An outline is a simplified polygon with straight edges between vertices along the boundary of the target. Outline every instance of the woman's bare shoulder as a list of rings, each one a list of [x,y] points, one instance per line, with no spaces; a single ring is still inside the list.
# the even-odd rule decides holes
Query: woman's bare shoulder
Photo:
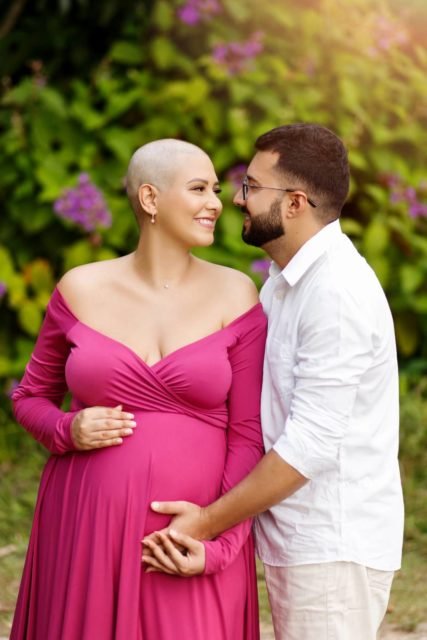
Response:
[[[97,294],[108,286],[114,279],[122,264],[122,258],[117,258],[109,260],[85,264],[74,268],[65,273],[58,283],[57,288],[72,308],[76,311],[89,300],[96,298]]]
[[[224,301],[224,306],[225,314],[224,323],[227,324],[250,309],[259,302],[258,291],[252,279],[244,273],[238,270],[228,267],[215,264],[209,263],[207,268],[210,291],[215,291],[219,298]]]

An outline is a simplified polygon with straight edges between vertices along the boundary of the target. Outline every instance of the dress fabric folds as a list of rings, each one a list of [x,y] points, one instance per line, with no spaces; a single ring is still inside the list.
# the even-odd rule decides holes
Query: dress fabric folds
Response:
[[[40,335],[23,379],[13,395],[15,415],[20,423],[51,452],[42,476],[31,535],[10,640],[258,640],[259,634],[256,575],[250,521],[240,524],[206,544],[206,567],[203,575],[187,578],[145,572],[141,560],[141,539],[147,534],[166,526],[170,518],[149,510],[151,500],[188,500],[202,505],[210,503],[244,477],[262,456],[259,408],[266,321],[261,305],[257,305],[224,328],[173,352],[150,367],[132,349],[77,320],[58,290],[54,290]],[[76,451],[70,435],[70,424],[76,412],[88,406],[119,406],[135,415],[138,427],[118,446],[88,451]],[[73,397],[69,413],[59,408],[68,389]]]

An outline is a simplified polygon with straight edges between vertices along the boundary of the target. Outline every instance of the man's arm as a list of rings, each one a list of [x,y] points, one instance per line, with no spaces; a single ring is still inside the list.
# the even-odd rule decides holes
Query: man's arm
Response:
[[[177,516],[171,525],[175,531],[181,532],[200,540],[213,538],[241,521],[259,514],[290,496],[307,482],[307,479],[280,457],[275,451],[271,450],[241,482],[215,502],[205,507],[200,507],[187,502],[156,502],[151,504],[154,511]]]

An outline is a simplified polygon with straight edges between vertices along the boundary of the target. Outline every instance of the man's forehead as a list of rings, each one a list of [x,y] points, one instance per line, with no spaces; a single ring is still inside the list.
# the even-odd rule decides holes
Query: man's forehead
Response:
[[[272,171],[274,171],[279,157],[279,153],[272,151],[258,151],[253,158],[250,163],[247,170],[247,176],[256,179],[264,177],[266,175],[271,175]]]

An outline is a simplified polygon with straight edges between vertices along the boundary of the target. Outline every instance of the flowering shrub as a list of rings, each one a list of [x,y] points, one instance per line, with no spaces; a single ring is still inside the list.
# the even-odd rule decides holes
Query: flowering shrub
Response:
[[[59,217],[69,220],[87,232],[94,231],[99,227],[110,228],[112,220],[111,214],[108,209],[101,191],[90,181],[90,177],[87,174],[83,173],[79,175],[77,188],[67,188],[55,202],[53,207],[55,212]]]
[[[404,45],[408,42],[409,36],[407,30],[400,25],[397,19],[391,19],[387,16],[380,14],[373,16],[373,32],[375,43],[367,50],[374,58],[382,52],[387,52],[391,49],[397,46]]]
[[[250,62],[262,52],[263,48],[262,40],[263,34],[259,31],[252,34],[248,40],[241,42],[230,42],[216,45],[213,50],[212,55],[214,60],[220,64],[224,65],[230,75],[236,74],[250,67]]]
[[[179,19],[184,23],[192,26],[197,24],[201,21],[210,19],[215,15],[221,12],[221,7],[218,0],[187,0],[186,4],[179,8],[177,12]]]
[[[408,215],[413,218],[423,217],[427,217],[427,203],[420,200],[420,196],[427,200],[427,180],[424,180],[419,184],[417,189],[404,182],[401,176],[395,174],[385,177],[385,181],[390,190],[390,202],[394,204],[398,204],[402,203],[406,206]]]

